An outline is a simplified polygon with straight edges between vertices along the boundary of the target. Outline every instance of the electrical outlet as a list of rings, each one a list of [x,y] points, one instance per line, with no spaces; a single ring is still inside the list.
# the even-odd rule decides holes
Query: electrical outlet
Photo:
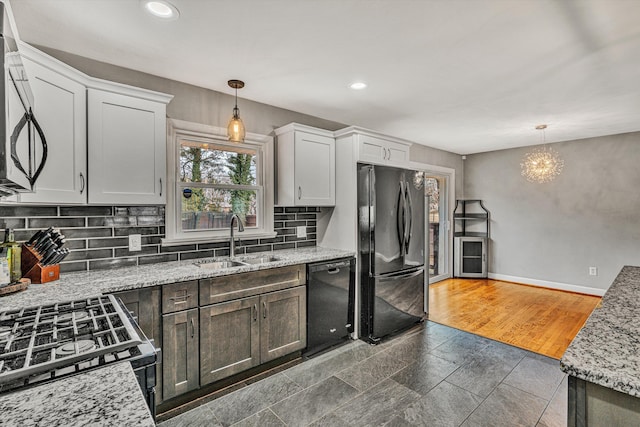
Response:
[[[593,276],[597,276],[597,267],[589,267],[589,275]]]
[[[297,226],[297,237],[300,238],[306,238],[307,236],[306,230],[306,226]]]
[[[129,251],[141,251],[141,235],[139,234],[131,234],[133,235],[129,235]]]

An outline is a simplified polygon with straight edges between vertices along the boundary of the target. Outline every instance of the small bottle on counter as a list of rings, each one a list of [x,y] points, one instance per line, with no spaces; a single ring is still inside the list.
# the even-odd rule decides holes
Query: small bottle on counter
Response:
[[[15,241],[14,232],[11,228],[6,228],[4,241],[2,244],[2,251],[5,257],[9,271],[10,282],[17,282],[22,277],[21,266],[21,245]],[[0,263],[4,265],[4,262]]]

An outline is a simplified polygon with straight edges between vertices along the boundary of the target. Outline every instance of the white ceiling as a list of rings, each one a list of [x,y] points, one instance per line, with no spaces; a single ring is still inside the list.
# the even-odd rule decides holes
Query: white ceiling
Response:
[[[233,77],[246,81],[246,87],[238,92],[240,97],[347,124],[356,125],[461,154],[480,152],[541,143],[541,136],[534,126],[547,123],[546,142],[554,142],[640,130],[640,0],[170,0],[182,14],[177,21],[163,22],[145,13],[137,0],[11,0],[20,36],[24,41],[231,94],[226,82]],[[357,79],[369,84],[365,91],[353,91],[347,86]]]

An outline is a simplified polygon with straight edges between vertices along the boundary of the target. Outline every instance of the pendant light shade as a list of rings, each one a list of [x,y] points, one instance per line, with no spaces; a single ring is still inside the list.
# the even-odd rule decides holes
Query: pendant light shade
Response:
[[[228,83],[229,86],[235,89],[235,106],[233,110],[233,115],[228,124],[227,131],[229,140],[235,142],[243,142],[246,134],[244,124],[241,119],[239,114],[239,110],[237,104],[237,90],[244,87],[244,82],[237,80],[229,80]]]

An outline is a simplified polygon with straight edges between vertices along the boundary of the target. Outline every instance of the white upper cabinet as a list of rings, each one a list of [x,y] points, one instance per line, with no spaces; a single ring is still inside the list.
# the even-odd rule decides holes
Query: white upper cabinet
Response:
[[[335,141],[332,132],[293,123],[275,130],[277,137],[277,205],[284,206],[335,206]]]
[[[364,129],[352,126],[335,132],[334,134],[337,140],[353,145],[355,147],[356,161],[365,163],[404,167],[408,166],[411,143],[400,139],[380,134]]]
[[[164,204],[166,197],[166,104],[98,89],[88,89],[88,136],[89,204],[100,204],[125,203],[132,204]]]
[[[382,164],[403,164],[409,162],[409,146],[408,144],[391,141],[367,135],[359,135],[359,139],[358,148],[360,161]]]
[[[166,105],[173,97],[169,95],[93,78],[22,42],[21,51],[34,96],[34,114],[43,131],[48,147],[48,156],[42,172],[35,184],[33,193],[21,193],[17,198],[20,203],[80,204],[165,204],[166,187]]]
[[[34,193],[20,193],[20,202],[39,203],[86,203],[87,177],[86,156],[87,152],[86,139],[86,87],[70,76],[69,70],[57,70],[57,64],[46,61],[46,57],[39,57],[39,62],[23,57],[23,62],[28,75],[34,98],[34,115],[44,133],[48,149],[48,153],[45,165],[34,186]],[[40,159],[42,147],[36,144],[36,158]]]

